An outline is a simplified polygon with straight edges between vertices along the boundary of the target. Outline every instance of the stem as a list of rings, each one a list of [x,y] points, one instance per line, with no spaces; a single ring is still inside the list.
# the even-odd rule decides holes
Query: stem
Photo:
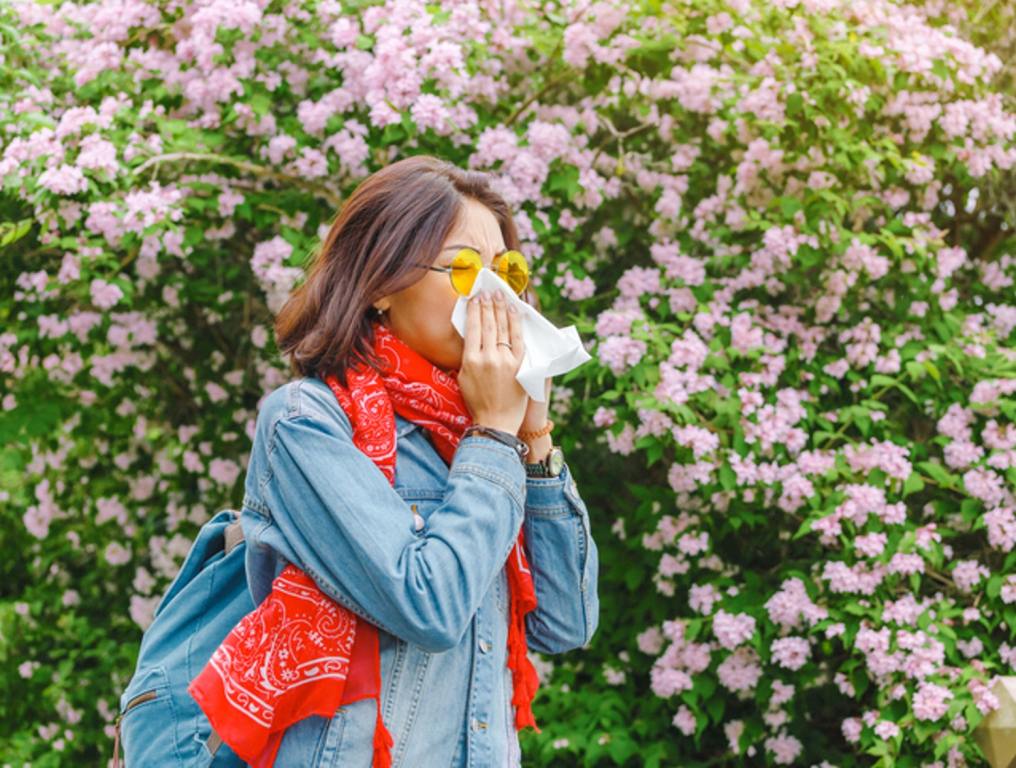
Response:
[[[504,122],[505,126],[511,125],[533,102],[541,98],[551,89],[572,76],[572,72],[566,71],[547,81],[542,88],[527,98],[522,103]]]
[[[159,166],[164,163],[195,161],[228,165],[261,178],[267,178],[302,188],[324,199],[337,208],[341,202],[341,197],[335,191],[297,176],[275,170],[244,160],[211,153],[191,152],[173,152],[152,157],[133,170],[134,175],[139,175],[152,166]]]

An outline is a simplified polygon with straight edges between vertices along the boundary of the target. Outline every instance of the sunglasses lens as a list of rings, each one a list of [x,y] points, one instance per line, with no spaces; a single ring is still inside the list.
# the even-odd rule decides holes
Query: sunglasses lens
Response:
[[[467,296],[471,290],[477,275],[482,266],[482,259],[476,251],[464,247],[458,251],[451,265],[451,279],[453,287],[460,295]]]
[[[505,280],[516,294],[521,294],[529,282],[529,267],[523,255],[519,251],[509,250],[498,257],[494,266],[501,278]]]

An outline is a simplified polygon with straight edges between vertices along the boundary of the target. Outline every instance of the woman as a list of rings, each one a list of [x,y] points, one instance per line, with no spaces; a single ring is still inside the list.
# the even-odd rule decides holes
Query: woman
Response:
[[[198,698],[220,736],[231,746],[245,738],[225,695],[265,669],[307,669],[325,677],[320,660],[346,659],[335,679],[293,689],[267,707],[276,718],[285,709],[291,721],[266,725],[246,747],[264,763],[280,766],[376,766],[501,768],[520,764],[517,728],[536,724],[529,705],[537,679],[524,651],[558,653],[588,645],[598,623],[598,560],[587,511],[558,449],[553,449],[546,403],[531,402],[515,378],[524,353],[520,320],[504,300],[477,297],[469,302],[464,340],[450,322],[455,303],[470,290],[478,265],[496,269],[517,292],[525,289],[526,266],[517,252],[518,236],[505,201],[489,187],[486,176],[420,155],[396,162],[367,178],[345,203],[307,277],[276,318],[276,340],[299,376],[262,400],[246,481],[242,515],[249,584],[257,610],[233,633],[202,674]],[[293,595],[312,596],[320,589],[326,603],[308,603],[319,616],[300,625],[338,627],[331,649],[312,655],[321,633],[299,629],[299,642],[278,642],[284,619],[298,610]],[[278,694],[268,685],[257,696]],[[305,664],[290,663],[303,652]]]

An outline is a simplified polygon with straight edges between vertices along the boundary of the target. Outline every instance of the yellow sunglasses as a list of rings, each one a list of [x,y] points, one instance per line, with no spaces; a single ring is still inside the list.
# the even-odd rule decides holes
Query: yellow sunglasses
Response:
[[[431,271],[448,272],[454,290],[462,296],[468,296],[483,264],[482,257],[475,249],[464,247],[458,250],[451,265],[447,267],[428,267]],[[518,250],[507,250],[494,257],[490,268],[509,285],[518,296],[522,294],[529,282],[529,266],[523,255]]]

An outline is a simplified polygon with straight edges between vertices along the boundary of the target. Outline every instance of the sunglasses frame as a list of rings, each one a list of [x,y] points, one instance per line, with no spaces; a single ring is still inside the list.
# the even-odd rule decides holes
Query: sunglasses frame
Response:
[[[499,271],[499,266],[504,258],[516,253],[525,266],[525,282],[519,290],[515,291],[520,297],[529,285],[529,264],[522,253],[514,249],[509,249],[495,256],[491,264],[491,270],[512,287],[506,274]],[[453,266],[441,267],[428,266],[427,270],[448,273],[453,289],[460,295],[465,296],[455,284],[454,273],[457,268]],[[469,254],[475,257],[483,269],[482,256],[473,248],[462,248],[456,252],[455,259],[459,258],[463,254]],[[478,268],[476,274],[480,273]]]

